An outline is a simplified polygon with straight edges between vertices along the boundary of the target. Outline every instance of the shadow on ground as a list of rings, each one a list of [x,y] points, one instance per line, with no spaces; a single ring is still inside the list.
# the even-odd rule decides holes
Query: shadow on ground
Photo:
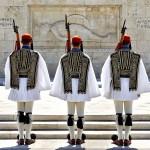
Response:
[[[136,148],[124,147],[125,148],[121,147],[112,147],[114,148],[105,149],[108,150],[139,150]]]
[[[25,145],[17,146],[19,145],[11,147],[0,148],[0,150],[29,150],[31,149],[27,146]]]
[[[79,145],[71,146],[73,145],[67,145],[69,146],[61,147],[60,147],[55,150],[85,150],[87,149],[83,148]]]

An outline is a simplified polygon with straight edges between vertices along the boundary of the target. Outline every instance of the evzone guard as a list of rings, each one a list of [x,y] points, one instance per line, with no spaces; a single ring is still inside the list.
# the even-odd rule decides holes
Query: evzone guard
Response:
[[[68,118],[67,123],[70,135],[69,140],[68,142],[72,145],[76,144],[79,145],[83,143],[85,139],[82,139],[82,134],[84,126],[84,114],[85,102],[90,101],[91,98],[95,97],[100,95],[100,93],[92,65],[91,61],[88,55],[87,55],[82,51],[81,51],[80,47],[82,40],[79,36],[74,36],[72,39],[72,44],[73,48],[66,54],[62,56],[59,62],[55,76],[50,94],[51,95],[59,98],[63,100],[67,101],[68,111]],[[75,109],[77,110],[77,114],[78,118],[77,123],[77,135],[75,139],[74,128],[75,130],[74,121],[74,117]]]
[[[25,145],[23,144],[29,145],[35,142],[35,141],[36,140],[31,138],[32,118],[32,114],[33,102],[40,99],[40,91],[47,90],[51,89],[50,88],[50,80],[46,64],[40,53],[35,51],[31,49],[32,43],[32,36],[28,33],[24,33],[21,39],[22,47],[20,50],[16,44],[16,48],[10,55],[7,59],[5,66],[5,85],[6,89],[10,89],[11,88],[8,99],[13,101],[17,103],[17,124],[19,135],[17,143],[20,145]],[[19,40],[15,43],[19,44]],[[25,131],[25,136],[24,134]]]
[[[99,96],[100,92],[98,86],[94,72],[91,61],[88,55],[84,54],[83,50],[82,39],[78,36],[74,36],[72,39],[72,44],[73,48],[71,50],[70,29],[69,24],[67,21],[67,16],[65,16],[66,22],[67,35],[68,39],[66,43],[67,49],[67,53],[63,55],[60,59],[56,72],[52,88],[50,92],[50,95],[57,97],[63,100],[67,101],[68,111],[68,118],[67,123],[69,131],[68,141],[71,145],[75,145],[75,144],[79,145],[83,143],[86,138],[81,136],[83,136],[82,131],[83,133],[84,119],[84,112],[85,102],[90,100],[93,97]],[[77,123],[77,136],[75,137],[74,131],[75,129],[74,122],[74,118],[75,108],[77,111],[78,118]]]
[[[133,101],[138,99],[142,93],[150,91],[149,81],[148,78],[142,59],[140,55],[132,51],[131,50],[131,39],[129,35],[123,34],[121,38],[121,40],[118,44],[115,52],[110,55],[106,60],[102,69],[101,78],[102,87],[101,94],[108,99],[113,99],[114,101],[115,108],[116,112],[116,128],[117,126],[118,135],[117,136],[113,135],[112,137],[113,143],[119,146],[129,146],[131,143],[131,138],[130,133],[132,125],[132,109]],[[123,116],[123,109],[124,107],[125,115],[125,119]],[[125,133],[123,136],[123,129],[125,129]]]

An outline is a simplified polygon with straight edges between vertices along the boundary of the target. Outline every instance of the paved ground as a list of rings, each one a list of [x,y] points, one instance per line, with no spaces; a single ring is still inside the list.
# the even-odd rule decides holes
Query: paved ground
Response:
[[[49,96],[49,91],[43,91],[45,92],[41,92],[41,100],[35,102],[33,112],[33,114],[51,114],[49,115],[58,114],[66,114],[67,112],[66,106],[66,102],[56,98]],[[106,100],[106,99],[102,97],[98,97],[93,99],[92,100],[92,101],[86,103],[85,114],[89,115],[90,114],[94,115],[103,114],[114,114],[114,105],[112,100]],[[1,94],[0,99],[0,114],[12,114],[16,113],[16,103],[11,101],[7,99],[9,91],[10,90],[5,90],[5,88],[1,86],[0,87]],[[143,94],[139,99],[134,102],[133,114],[150,114],[150,93],[145,93],[147,94]]]
[[[0,150],[29,150],[27,149],[36,150],[48,150],[55,149],[59,150],[72,149],[81,150],[79,149],[88,150],[103,150],[107,149],[108,150],[115,149],[119,150],[123,149],[127,149],[129,148],[116,148],[112,145],[111,145],[109,140],[89,140],[84,144],[80,147],[70,147],[66,142],[66,140],[38,140],[36,143],[29,147],[23,146],[20,147],[16,146],[16,141],[14,140],[0,140]],[[48,95],[50,91],[44,91],[46,92],[41,92],[41,100],[36,102],[35,101],[34,107],[33,114],[51,115],[55,114],[59,115],[63,115],[67,113],[66,106],[66,102],[63,101],[56,98],[54,98]],[[91,115],[108,114],[114,114],[114,108],[113,101],[111,100],[106,100],[105,98],[99,97],[98,98],[94,98],[91,102],[86,102],[85,114],[88,115],[93,114]],[[0,114],[12,114],[16,113],[16,103],[11,101],[7,100],[7,95],[8,97],[9,90],[5,90],[4,87],[0,87],[1,94],[0,99]],[[140,99],[134,102],[133,114],[150,114],[150,93],[147,93],[142,95]],[[140,140],[141,141],[135,140],[132,145],[133,146],[129,149],[135,150],[150,150],[150,143],[148,140],[144,141]]]
[[[23,145],[24,146],[16,146],[15,140],[0,140],[1,146],[0,150],[150,150],[150,144],[148,140],[146,141],[141,141],[143,140],[137,141],[139,140],[134,140],[132,146],[128,147],[116,147],[115,145],[111,144],[111,141],[109,140],[87,140],[85,144],[83,144],[80,146],[72,146],[67,143],[66,140],[39,140],[34,144],[28,147]]]

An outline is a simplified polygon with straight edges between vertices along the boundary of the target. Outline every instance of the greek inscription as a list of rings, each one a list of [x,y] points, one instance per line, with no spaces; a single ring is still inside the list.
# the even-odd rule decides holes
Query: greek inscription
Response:
[[[0,18],[0,28],[11,28],[12,26],[13,18]]]
[[[150,0],[145,0],[145,4],[146,6],[150,5]]]
[[[139,18],[141,19],[137,19],[137,23],[135,24],[137,24],[137,28],[150,29],[150,18]]]

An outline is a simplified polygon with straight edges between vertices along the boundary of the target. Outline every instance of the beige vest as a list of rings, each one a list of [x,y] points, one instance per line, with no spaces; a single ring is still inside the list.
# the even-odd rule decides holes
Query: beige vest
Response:
[[[38,53],[32,51],[27,49],[20,49],[22,50],[14,51],[10,56],[10,61],[11,77],[11,87],[19,89],[19,78],[28,78],[27,85],[27,89],[33,89],[35,87],[37,74],[37,66],[39,57]]]
[[[85,56],[82,52],[71,52],[67,54],[61,59],[62,68],[63,72],[64,84],[64,92],[67,93],[72,93],[72,78],[78,78],[79,80],[78,89],[78,93],[86,93],[87,80],[87,76],[89,67],[89,58]]]
[[[121,51],[117,52],[116,52],[111,55],[111,64],[112,76],[113,86],[114,90],[121,90],[120,81],[120,77],[129,78],[129,90],[135,90],[137,89],[137,85],[138,71],[140,59],[140,55],[133,52],[119,50]]]

